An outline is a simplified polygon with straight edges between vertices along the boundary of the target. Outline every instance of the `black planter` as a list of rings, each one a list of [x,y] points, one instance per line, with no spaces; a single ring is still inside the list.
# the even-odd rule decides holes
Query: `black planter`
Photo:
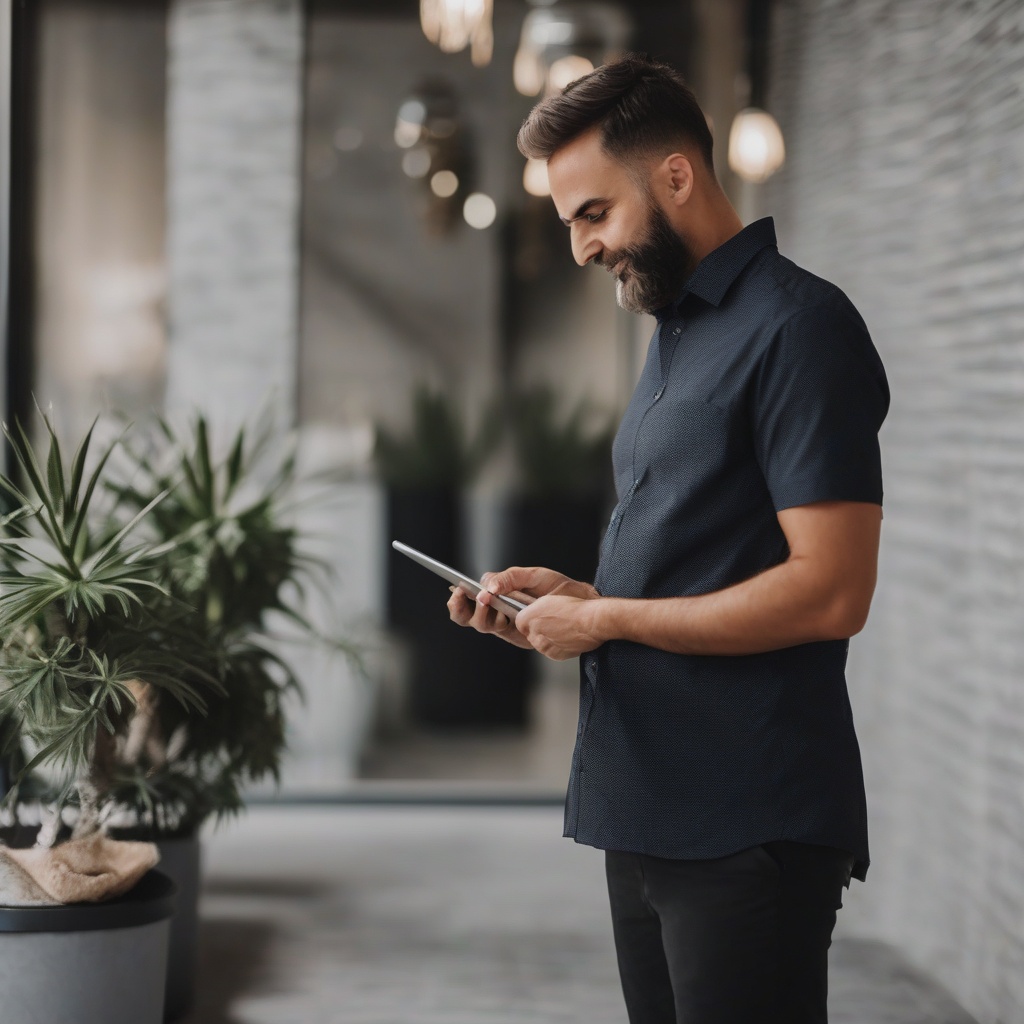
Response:
[[[409,686],[410,718],[419,725],[443,728],[506,727],[521,728],[527,725],[535,655],[452,624],[447,611],[448,583],[391,549],[388,564],[388,611],[390,626],[404,634],[413,654]],[[457,568],[466,568],[460,493],[447,489],[391,490],[388,494],[388,543],[395,538]]]
[[[3,1024],[36,1024],[41,1021],[83,1024],[159,1024],[163,1020],[165,982],[170,921],[175,901],[175,886],[166,876],[151,870],[127,895],[104,903],[37,907],[0,907],[0,1000]]]
[[[419,633],[413,638],[413,670],[410,682],[410,701],[412,716],[419,724],[441,728],[524,728],[529,722],[529,699],[535,675],[534,660],[538,655],[468,629],[457,627],[446,618],[435,630]]]
[[[424,631],[423,616],[436,605],[446,621],[447,583],[390,547],[391,540],[399,540],[434,558],[458,568],[461,564],[462,534],[460,493],[452,487],[422,489],[389,489],[387,493],[387,607],[388,625],[401,632],[415,634]]]
[[[201,848],[198,836],[160,837],[147,828],[123,828],[113,830],[111,837],[117,840],[151,842],[156,845],[160,856],[159,871],[173,882],[176,891],[175,910],[170,929],[167,956],[167,972],[164,1009],[164,1022],[179,1020],[191,1009],[195,999],[198,969],[199,901],[201,882]]]
[[[577,580],[592,582],[596,572],[600,540],[607,521],[607,513],[604,500],[600,496],[550,498],[526,496],[519,496],[510,501],[506,522],[505,561],[509,564],[546,566]]]
[[[160,856],[160,870],[172,880],[178,891],[176,912],[172,921],[169,940],[166,991],[164,1011],[164,1021],[175,1021],[184,1016],[192,1006],[195,999],[198,959],[199,914],[198,907],[201,876],[201,850],[198,836],[157,840]]]

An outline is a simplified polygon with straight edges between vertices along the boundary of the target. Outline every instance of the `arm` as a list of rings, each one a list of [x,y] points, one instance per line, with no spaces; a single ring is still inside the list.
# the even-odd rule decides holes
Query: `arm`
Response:
[[[875,585],[881,520],[881,506],[857,502],[822,502],[780,511],[778,518],[791,550],[786,561],[752,578],[725,589],[701,596],[654,599],[597,598],[588,600],[560,594],[543,596],[516,618],[517,629],[533,647],[555,660],[570,658],[612,639],[629,640],[674,653],[705,655],[740,655],[764,652],[815,641],[847,638],[863,629]],[[504,586],[514,581],[508,571],[491,578]]]

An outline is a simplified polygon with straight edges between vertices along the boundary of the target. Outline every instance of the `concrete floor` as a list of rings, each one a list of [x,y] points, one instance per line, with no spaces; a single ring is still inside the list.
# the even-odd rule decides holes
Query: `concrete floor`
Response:
[[[199,996],[184,1024],[625,1024],[610,934],[601,854],[562,838],[559,808],[475,808],[368,806],[300,807],[260,806],[207,840]],[[833,948],[831,1019],[834,1024],[972,1024],[971,1018],[892,950],[877,943],[838,938]]]

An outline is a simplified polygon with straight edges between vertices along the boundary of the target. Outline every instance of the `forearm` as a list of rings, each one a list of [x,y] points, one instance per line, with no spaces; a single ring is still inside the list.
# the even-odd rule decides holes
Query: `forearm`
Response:
[[[813,566],[799,559],[791,559],[739,584],[706,595],[656,599],[604,598],[588,603],[587,611],[593,616],[593,633],[603,641],[617,639],[631,641],[674,653],[701,655],[744,655],[770,651],[809,642],[849,637],[863,628],[863,617],[859,609],[849,604],[843,591],[817,578]]]

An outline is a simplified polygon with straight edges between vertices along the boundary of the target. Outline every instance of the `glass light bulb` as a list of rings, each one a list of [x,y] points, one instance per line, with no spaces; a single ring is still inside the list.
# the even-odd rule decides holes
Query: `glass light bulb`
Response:
[[[730,130],[728,150],[728,161],[731,168],[744,180],[756,183],[764,182],[782,166],[785,160],[785,146],[781,130],[773,115],[757,108],[746,108],[737,114]]]
[[[585,57],[577,55],[568,55],[557,59],[552,64],[548,72],[548,86],[551,91],[559,92],[565,89],[570,83],[594,70],[594,64]]]
[[[515,87],[522,95],[531,96],[536,96],[543,90],[545,80],[544,70],[537,52],[528,46],[521,45],[514,58],[513,73],[513,79]]]
[[[493,45],[492,8],[494,0],[420,0],[421,26],[426,37],[443,51],[449,53],[459,52],[471,44],[473,63],[478,66],[485,66],[491,60]]]
[[[424,178],[430,170],[431,158],[429,150],[422,148],[408,150],[404,155],[402,161],[402,167],[405,174],[411,178]]]
[[[449,198],[455,194],[459,186],[459,180],[456,174],[450,170],[440,170],[431,177],[430,184],[431,190],[440,198]]]
[[[468,196],[464,204],[463,211],[464,218],[471,227],[480,230],[490,227],[496,219],[497,209],[494,200],[486,194],[477,192]]]
[[[546,161],[532,158],[527,160],[523,174],[523,187],[531,195],[541,197],[550,196],[550,186],[548,178]]]

